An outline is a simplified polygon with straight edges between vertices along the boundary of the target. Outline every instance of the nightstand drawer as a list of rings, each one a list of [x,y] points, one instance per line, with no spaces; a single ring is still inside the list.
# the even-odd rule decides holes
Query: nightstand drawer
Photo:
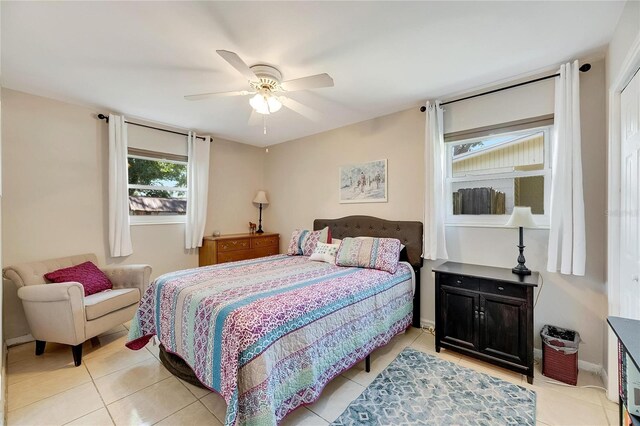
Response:
[[[477,279],[464,276],[455,275],[443,274],[441,280],[442,285],[447,285],[453,287],[464,289],[477,291],[479,288],[479,284]]]
[[[264,237],[256,238],[252,239],[252,248],[259,248],[264,247],[279,246],[279,237],[277,236],[272,236],[268,237]]]
[[[493,294],[519,298],[526,299],[526,287],[501,282],[484,280],[480,280],[480,291]]]
[[[219,252],[222,252],[238,250],[244,250],[250,248],[250,238],[244,239],[235,239],[221,240],[217,242]]]

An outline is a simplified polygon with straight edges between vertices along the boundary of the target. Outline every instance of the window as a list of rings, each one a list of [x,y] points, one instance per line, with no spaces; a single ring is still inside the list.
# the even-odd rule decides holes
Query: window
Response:
[[[130,220],[132,224],[152,223],[172,223],[185,221],[187,197],[187,157],[130,148],[128,153],[129,203]]]
[[[446,143],[446,160],[447,224],[498,226],[504,225],[515,206],[530,206],[539,226],[549,226],[548,212],[551,174],[550,165],[550,139],[551,125],[523,130],[498,132],[494,134]]]

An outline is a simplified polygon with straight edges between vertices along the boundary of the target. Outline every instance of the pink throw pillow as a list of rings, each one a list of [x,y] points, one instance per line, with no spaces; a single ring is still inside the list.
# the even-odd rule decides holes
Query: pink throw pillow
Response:
[[[79,282],[84,288],[85,297],[105,290],[112,289],[112,284],[109,279],[96,265],[89,261],[81,264],[47,273],[43,276],[48,280],[54,283]]]

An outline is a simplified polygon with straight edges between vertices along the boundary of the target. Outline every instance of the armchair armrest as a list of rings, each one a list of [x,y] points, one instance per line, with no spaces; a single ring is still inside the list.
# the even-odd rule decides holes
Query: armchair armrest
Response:
[[[143,294],[148,286],[152,269],[150,265],[140,264],[136,265],[126,265],[110,266],[101,268],[113,284],[113,288],[138,288],[142,297]]]
[[[33,302],[53,302],[69,300],[69,301],[74,300],[83,306],[84,288],[79,282],[70,282],[66,283],[32,285],[20,287],[17,293],[19,298],[24,301]]]
[[[51,341],[73,345],[78,345],[85,340],[84,288],[77,282],[67,282],[69,283],[30,285],[21,287],[17,293],[22,302],[31,333],[36,340]]]

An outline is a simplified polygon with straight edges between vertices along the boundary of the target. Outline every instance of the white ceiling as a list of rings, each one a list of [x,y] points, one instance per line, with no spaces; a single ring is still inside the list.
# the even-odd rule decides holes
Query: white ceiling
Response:
[[[560,63],[603,48],[609,42],[623,8],[624,2],[482,2],[39,2],[2,2],[1,30],[2,86],[66,101],[87,104],[141,118],[207,132],[212,135],[259,146],[265,146],[347,125],[418,105],[426,99],[443,96]],[[267,118],[268,134],[263,136],[261,120],[250,126],[248,97],[227,97],[195,102],[183,100],[185,94],[245,89],[243,77],[214,52],[220,48],[237,52],[249,65],[264,63],[278,67],[286,80],[326,72],[334,78],[335,87],[292,93],[290,98],[313,109],[313,120],[285,108]]]

